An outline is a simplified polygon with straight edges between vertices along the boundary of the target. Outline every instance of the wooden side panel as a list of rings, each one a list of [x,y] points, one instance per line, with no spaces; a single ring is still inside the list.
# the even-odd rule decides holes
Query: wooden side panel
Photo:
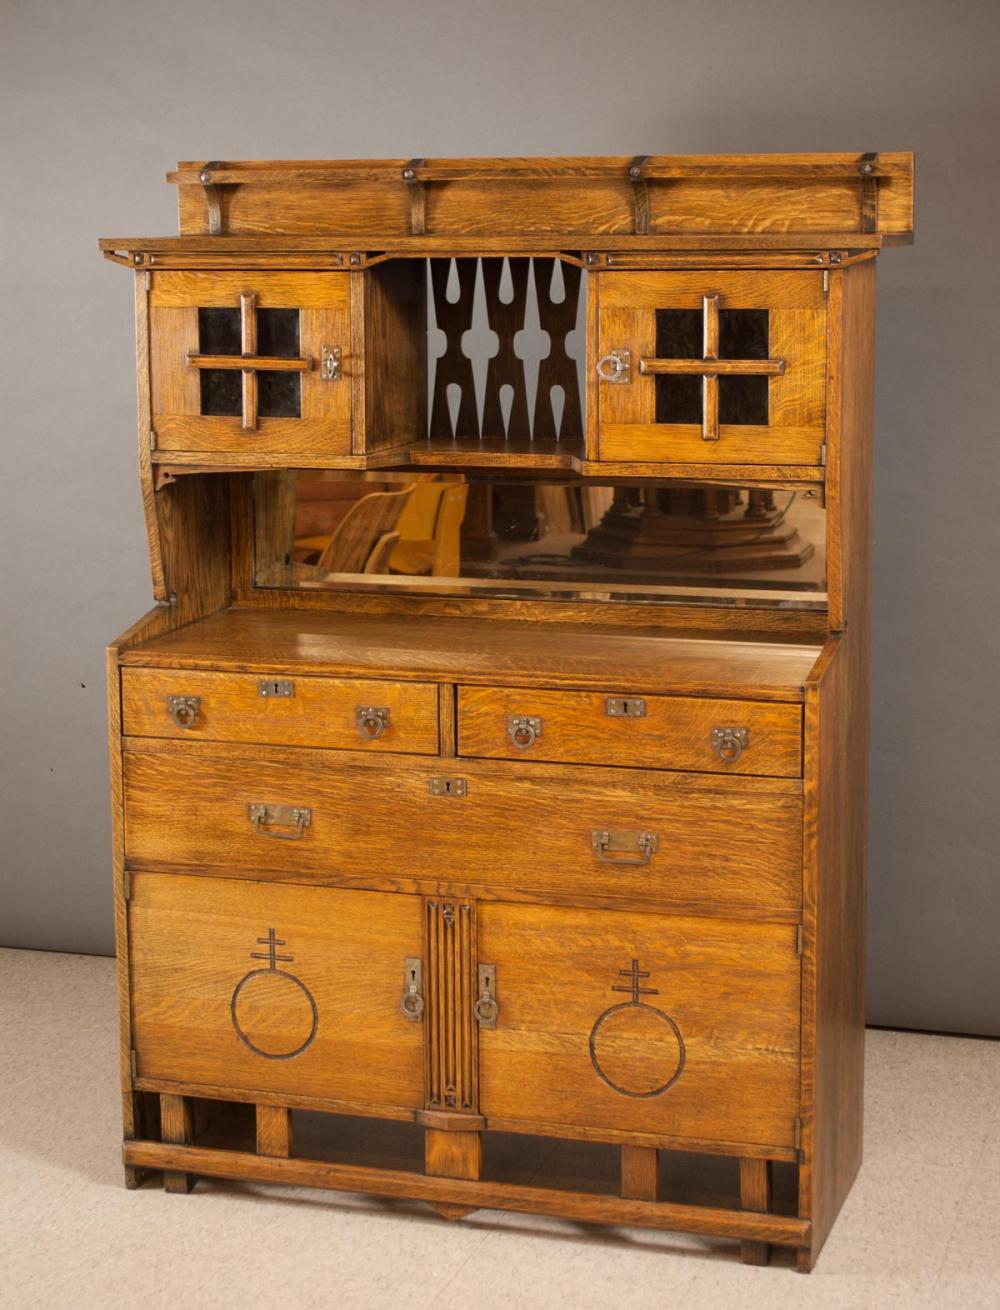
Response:
[[[268,743],[278,745],[423,754],[438,754],[438,693],[435,684],[306,677],[292,679],[292,696],[263,696],[260,687],[273,680],[256,674],[144,669],[123,670],[124,730],[126,734],[189,741],[203,740]],[[177,724],[168,711],[168,699],[173,696],[197,697],[200,703],[193,723],[186,727]],[[379,737],[359,728],[358,709],[386,710],[386,725]]]
[[[801,797],[790,794],[675,785],[668,774],[538,764],[515,773],[508,764],[483,761],[390,762],[390,758],[352,755],[341,764],[307,765],[255,754],[253,748],[205,745],[189,749],[133,740],[125,758],[126,854],[133,867],[179,867],[222,872],[236,864],[244,875],[371,879],[427,879],[511,889],[635,898],[638,903],[704,908],[715,914],[737,909],[794,915],[801,905]],[[252,803],[311,809],[311,823],[296,840],[275,840],[256,830],[247,810]],[[594,830],[656,833],[659,845],[647,863],[629,845],[602,858],[593,841]],[[444,794],[444,779],[465,782],[465,794]]]
[[[387,1107],[419,1107],[423,1099],[423,1028],[401,1014],[405,958],[422,954],[420,899],[413,897],[166,875],[134,875],[130,911],[134,1037],[139,1078],[213,1087],[296,1094]]]
[[[506,1119],[785,1146],[794,1140],[799,1084],[799,963],[794,926],[495,904],[479,906],[479,959],[496,966],[497,1027],[480,1031],[480,1105],[482,1114]]]
[[[608,716],[608,696],[599,692],[565,692],[523,688],[460,687],[459,692],[459,755],[480,757],[794,777],[801,773],[801,707],[795,705],[701,698],[643,696],[644,716]],[[711,742],[713,729],[730,727],[747,733],[746,744],[735,758],[722,758]],[[538,737],[521,748],[511,738],[510,720],[519,716],[542,720]]]
[[[364,274],[364,281],[365,427],[364,453],[402,445],[425,438],[427,431],[427,317],[426,266],[423,260],[395,260],[376,266]]]
[[[807,687],[805,711],[805,775],[806,797],[804,909],[806,940],[802,1017],[807,1033],[814,1034],[815,1055],[803,1065],[804,1136],[800,1212],[812,1220],[811,1247],[800,1254],[800,1267],[811,1269],[857,1172],[862,1158],[864,1060],[864,988],[868,839],[868,749],[870,630],[871,466],[873,386],[874,268],[868,264],[845,271],[842,284],[843,332],[839,459],[831,472],[831,492],[840,533],[837,591],[842,597],[843,636],[832,639]],[[831,576],[831,622],[834,617],[834,588]]]

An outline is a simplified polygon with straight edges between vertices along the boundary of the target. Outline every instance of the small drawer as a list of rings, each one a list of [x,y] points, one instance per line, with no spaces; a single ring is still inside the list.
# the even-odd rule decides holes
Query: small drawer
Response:
[[[126,857],[131,866],[224,872],[234,867],[254,876],[418,880],[546,895],[609,897],[700,912],[798,912],[801,906],[802,801],[787,782],[681,785],[670,773],[465,760],[404,761],[298,762],[248,748],[208,746],[195,753],[136,741],[125,753]]]
[[[122,669],[123,731],[128,736],[394,752],[432,755],[438,753],[438,692],[435,684],[238,673],[134,668]]]
[[[487,687],[460,687],[458,698],[458,743],[461,756],[785,777],[800,777],[802,752],[801,705],[701,698]]]

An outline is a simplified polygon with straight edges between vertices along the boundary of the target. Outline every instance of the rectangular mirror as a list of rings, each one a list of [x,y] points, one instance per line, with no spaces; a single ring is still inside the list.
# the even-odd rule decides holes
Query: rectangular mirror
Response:
[[[661,481],[554,480],[454,474],[285,470],[254,475],[256,582],[259,587],[388,590],[421,594],[687,603],[823,609],[826,605],[826,515],[815,491]]]

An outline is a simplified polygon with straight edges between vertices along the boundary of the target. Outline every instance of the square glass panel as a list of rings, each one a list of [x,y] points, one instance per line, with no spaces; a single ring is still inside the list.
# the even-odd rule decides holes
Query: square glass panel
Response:
[[[199,373],[200,377],[200,411],[203,416],[234,416],[238,417],[242,415],[242,373],[235,369],[200,369]],[[232,352],[212,352],[216,353],[234,353]]]
[[[293,372],[273,372],[262,370],[257,372],[258,384],[258,413],[261,418],[301,418],[301,397],[300,374]]]
[[[199,340],[199,350],[201,354],[216,355],[238,355],[242,354],[241,333],[241,318],[239,309],[231,308],[203,308],[198,308]]]
[[[211,355],[239,355],[241,351],[241,319],[239,309],[200,307],[198,311],[199,341],[199,353]],[[242,412],[241,374],[236,370],[202,369],[200,373],[200,413],[205,416],[239,416]]]
[[[659,309],[655,311],[656,329],[655,357],[673,359],[698,359],[702,358],[704,328],[702,311],[698,309]],[[696,376],[655,375],[655,423],[701,424],[702,420],[702,379]]]
[[[257,351],[258,355],[285,358],[296,358],[300,355],[299,311],[295,309],[257,309]]]

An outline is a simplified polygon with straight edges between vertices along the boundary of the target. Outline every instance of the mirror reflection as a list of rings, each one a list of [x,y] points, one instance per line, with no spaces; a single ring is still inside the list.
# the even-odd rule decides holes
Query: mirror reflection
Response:
[[[820,608],[825,602],[825,513],[814,491],[703,484],[566,481],[413,472],[400,474],[288,469],[255,475],[256,584],[271,587],[373,587],[428,593],[586,598],[789,605]]]

